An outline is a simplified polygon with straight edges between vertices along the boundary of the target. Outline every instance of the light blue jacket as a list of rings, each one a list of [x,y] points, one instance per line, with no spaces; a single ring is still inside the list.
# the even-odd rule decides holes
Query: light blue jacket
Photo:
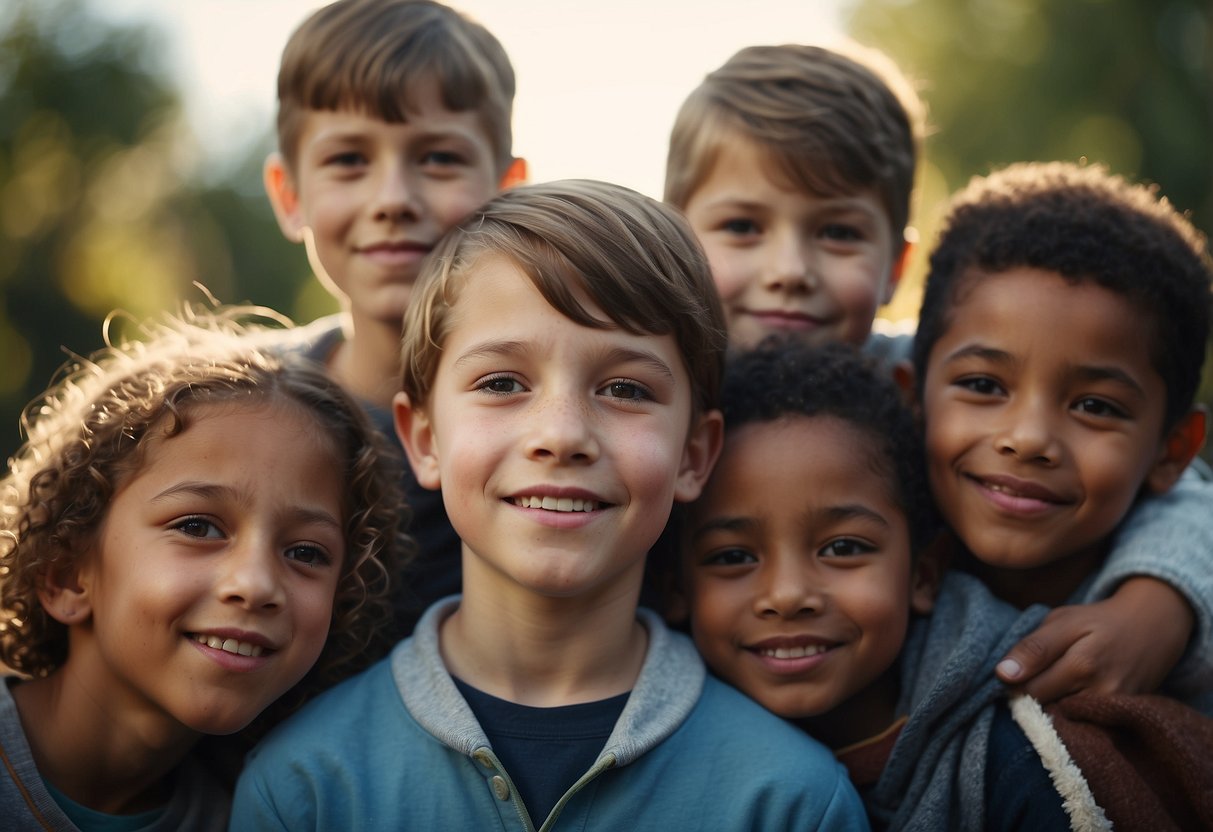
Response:
[[[254,752],[238,784],[231,820],[231,830],[434,830],[438,829],[533,830],[535,826],[506,772],[442,663],[438,647],[438,624],[459,602],[452,598],[431,606],[414,631],[388,658],[318,698],[272,733]],[[689,639],[667,630],[657,617],[642,609],[638,617],[649,633],[648,652],[636,684],[610,738],[593,766],[563,796],[539,829],[604,830],[867,830],[865,812],[843,769],[825,748],[720,681],[710,678]]]

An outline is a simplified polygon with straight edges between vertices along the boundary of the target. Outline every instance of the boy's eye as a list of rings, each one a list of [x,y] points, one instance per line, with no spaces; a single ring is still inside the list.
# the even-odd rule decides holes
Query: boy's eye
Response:
[[[172,527],[186,535],[192,537],[212,539],[222,539],[224,534],[212,521],[199,517],[188,517],[175,523]]]
[[[510,376],[496,376],[485,379],[476,385],[476,389],[489,393],[500,395],[510,394],[514,393],[521,392],[525,389],[518,380]]]
[[[824,225],[820,232],[822,237],[829,240],[850,242],[862,240],[863,236],[859,229],[851,225],[836,223]]]
[[[955,383],[958,386],[977,394],[985,396],[997,395],[1003,392],[1001,386],[994,379],[984,376],[969,376],[958,379]]]
[[[611,398],[635,401],[651,399],[652,395],[647,389],[638,383],[630,381],[618,380],[608,384],[600,391],[605,395]]]
[[[1127,418],[1127,412],[1121,408],[1103,399],[1094,397],[1086,397],[1075,403],[1074,408],[1080,412],[1099,417],[1118,418]]]
[[[285,553],[287,558],[311,566],[329,566],[332,562],[332,558],[320,547],[307,544],[301,544],[288,547]]]
[[[724,221],[721,225],[722,230],[734,235],[741,236],[756,234],[759,232],[759,227],[753,220],[742,218],[735,218]]]
[[[874,547],[867,544],[851,538],[841,538],[831,541],[821,548],[819,554],[824,557],[841,557],[861,555],[874,551]]]
[[[430,165],[444,167],[457,165],[463,163],[463,157],[458,153],[452,151],[440,150],[432,150],[425,153],[420,161],[424,165]]]
[[[366,159],[364,155],[357,151],[345,151],[330,155],[325,160],[326,165],[338,167],[353,167],[361,165],[365,163]]]
[[[740,548],[731,547],[716,550],[711,552],[702,559],[701,563],[706,566],[728,566],[743,565],[757,562],[755,556],[748,551]]]

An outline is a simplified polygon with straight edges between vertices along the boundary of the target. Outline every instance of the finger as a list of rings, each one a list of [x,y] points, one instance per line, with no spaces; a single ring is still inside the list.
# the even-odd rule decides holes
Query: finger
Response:
[[[1008,684],[1023,684],[1045,671],[1062,657],[1075,641],[1074,637],[1046,623],[1018,642],[997,665],[995,671],[998,678]]]

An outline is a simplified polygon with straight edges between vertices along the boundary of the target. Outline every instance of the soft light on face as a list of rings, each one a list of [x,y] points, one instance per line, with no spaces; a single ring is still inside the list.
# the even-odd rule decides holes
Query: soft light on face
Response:
[[[1051,272],[1020,268],[990,276],[975,273],[961,277],[958,300],[949,313],[950,323],[931,350],[922,391],[932,492],[948,524],[978,559],[997,570],[1040,570],[1038,585],[1057,588],[1065,599],[1099,559],[1108,536],[1130,508],[1162,447],[1166,384],[1149,361],[1149,321],[1127,298],[1089,281],[1072,283]]]
[[[893,495],[891,476],[872,460],[872,438],[834,416],[788,416],[777,421],[745,424],[729,434],[716,469],[702,496],[689,510],[683,566],[694,641],[713,671],[780,716],[803,721],[808,730],[836,747],[875,734],[891,724],[897,691],[895,677],[890,673],[904,641],[912,606],[921,612],[930,608],[930,597],[914,578],[906,517]]]
[[[685,213],[709,258],[714,280],[725,307],[731,345],[750,348],[770,334],[792,336],[814,345],[838,342],[860,345],[867,339],[878,306],[890,299],[893,264],[892,251],[893,232],[882,204],[872,191],[844,197],[819,197],[799,190],[773,177],[761,148],[738,136],[724,143],[709,174],[689,198]]]
[[[456,112],[445,109],[433,85],[421,88],[407,123],[389,123],[354,110],[307,112],[299,144],[295,176],[287,179],[285,193],[270,192],[282,224],[306,240],[314,267],[346,300],[355,319],[400,326],[421,261],[443,234],[494,195],[499,186],[491,143],[475,111]]]
[[[83,559],[78,578],[92,613],[88,623],[72,627],[69,657],[62,671],[103,698],[115,719],[153,720],[197,732],[222,734],[238,730],[302,678],[318,658],[328,634],[335,592],[344,556],[341,480],[331,474],[342,465],[329,439],[302,407],[273,400],[248,407],[228,403],[191,406],[188,427],[176,436],[150,440],[143,466],[113,497],[94,550]]]
[[[576,324],[551,306],[517,266],[500,256],[484,255],[471,266],[452,309],[433,386],[424,409],[413,409],[402,395],[397,400],[397,426],[421,484],[441,489],[448,514],[464,545],[465,591],[532,594],[555,598],[633,594],[639,586],[645,555],[664,527],[674,501],[694,499],[706,471],[695,455],[702,417],[692,424],[690,380],[673,336],[636,335],[616,328],[592,329]],[[600,320],[608,318],[583,295],[580,302]]]

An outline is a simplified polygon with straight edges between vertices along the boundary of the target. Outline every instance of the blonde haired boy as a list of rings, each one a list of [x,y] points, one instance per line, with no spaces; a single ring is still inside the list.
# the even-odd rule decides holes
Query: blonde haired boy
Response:
[[[672,210],[624,188],[590,181],[522,187],[498,196],[447,238],[425,266],[406,320],[404,389],[395,402],[396,424],[420,483],[441,492],[463,544],[464,595],[435,604],[387,660],[317,700],[255,752],[237,787],[235,828],[614,829],[862,829],[867,824],[856,794],[829,751],[707,673],[691,642],[637,606],[648,551],[665,526],[674,503],[696,499],[721,448],[721,417],[716,407],[725,343],[722,316],[695,238]]]
[[[394,440],[389,406],[400,376],[399,345],[403,319],[421,263],[443,234],[502,188],[525,175],[525,162],[512,156],[511,110],[515,87],[514,71],[502,46],[484,27],[443,4],[424,0],[340,0],[316,11],[293,33],[284,50],[278,78],[278,150],[265,161],[264,183],[282,231],[289,239],[305,243],[315,275],[342,304],[344,314],[319,320],[301,332],[303,350],[364,404],[378,428]],[[405,486],[420,554],[404,586],[417,599],[398,611],[407,630],[429,600],[459,591],[458,543],[437,497],[421,488],[406,474]]]

